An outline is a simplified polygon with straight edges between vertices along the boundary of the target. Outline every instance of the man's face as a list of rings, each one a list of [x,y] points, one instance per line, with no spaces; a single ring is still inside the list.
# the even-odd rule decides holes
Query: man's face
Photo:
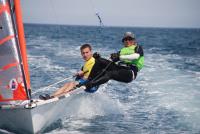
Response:
[[[81,54],[83,58],[85,61],[89,60],[92,56],[92,52],[88,47],[86,48],[85,48],[81,50]]]
[[[128,47],[135,44],[134,40],[130,38],[125,38],[123,44],[124,42],[124,46],[127,47]]]

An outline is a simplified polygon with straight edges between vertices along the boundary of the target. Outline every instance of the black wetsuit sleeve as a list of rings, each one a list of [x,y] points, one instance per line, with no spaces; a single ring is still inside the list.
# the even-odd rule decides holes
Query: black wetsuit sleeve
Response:
[[[97,58],[99,59],[95,59],[95,63],[91,71],[89,76],[89,80],[93,79],[97,76],[109,65],[110,66],[109,64],[114,64],[112,62],[106,59],[102,58]]]
[[[140,54],[140,56],[144,56],[143,50],[142,46],[138,45],[135,50],[136,53]]]

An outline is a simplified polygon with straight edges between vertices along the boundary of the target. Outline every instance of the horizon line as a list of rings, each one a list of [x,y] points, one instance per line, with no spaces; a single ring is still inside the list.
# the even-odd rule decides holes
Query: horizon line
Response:
[[[154,28],[169,29],[200,29],[200,27],[175,27],[159,26],[128,26],[114,25],[115,26],[111,25],[106,25],[102,26],[98,25],[93,25],[77,24],[64,24],[48,23],[40,23],[28,22],[24,22],[24,24],[39,25],[50,25],[65,26],[81,26],[96,27],[103,27],[101,28],[106,27],[112,27],[121,28],[119,27],[124,28]]]

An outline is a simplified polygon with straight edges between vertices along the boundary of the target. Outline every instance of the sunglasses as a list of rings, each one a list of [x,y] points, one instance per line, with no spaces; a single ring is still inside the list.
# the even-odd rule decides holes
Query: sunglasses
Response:
[[[134,40],[132,39],[134,38],[128,37],[125,38],[124,39],[123,37],[122,42]]]

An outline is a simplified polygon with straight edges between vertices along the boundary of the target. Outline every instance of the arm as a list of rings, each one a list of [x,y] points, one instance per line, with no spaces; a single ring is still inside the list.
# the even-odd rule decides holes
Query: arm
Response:
[[[139,58],[140,56],[140,54],[136,53],[129,55],[122,55],[120,56],[120,60],[134,60]]]
[[[72,76],[77,78],[74,79],[77,80],[81,78],[84,78],[84,74],[88,72],[90,70],[83,71],[83,66],[80,71],[79,71],[74,75]],[[85,79],[87,79],[86,77]]]
[[[139,57],[144,55],[143,52],[143,48],[142,47],[138,45],[135,49],[135,53],[134,54],[126,55],[122,55],[120,56],[120,60],[134,60],[139,58]]]
[[[76,75],[77,76],[83,77],[81,76],[83,76],[85,72],[84,72],[81,70],[77,72]]]

